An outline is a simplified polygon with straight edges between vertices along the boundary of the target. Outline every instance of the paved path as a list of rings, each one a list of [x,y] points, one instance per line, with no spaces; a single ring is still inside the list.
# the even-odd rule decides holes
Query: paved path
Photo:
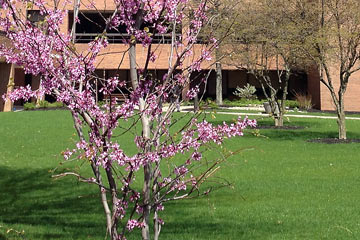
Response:
[[[258,116],[269,117],[269,114],[258,112],[260,113],[252,113],[232,112],[221,112],[221,108],[219,110],[215,110],[217,114],[244,116]],[[292,114],[285,114],[285,117],[309,118],[326,119],[337,119],[337,117],[335,116],[322,116],[312,115],[306,114],[308,115]],[[239,111],[243,110],[246,111],[251,110],[260,111],[264,111],[264,109],[260,107],[233,107],[229,108],[222,108],[223,109],[227,109],[231,110],[231,109]],[[181,106],[181,112],[186,112],[193,111],[193,107],[185,106]],[[346,117],[347,120],[360,120],[360,117]],[[15,112],[23,111],[23,107],[19,106],[16,106],[16,108]],[[164,107],[163,111],[166,111],[167,107]]]
[[[232,112],[221,112],[221,108],[220,110],[216,110],[216,114],[232,115],[236,115],[239,116],[239,115],[243,116],[247,115],[248,116],[258,116],[269,117],[269,114],[263,113],[252,113]],[[286,114],[283,116],[288,117],[307,118],[327,119],[337,119],[337,117],[335,116],[324,116],[312,115],[306,114],[308,115],[298,114]],[[186,107],[181,107],[181,112],[186,112],[191,111],[193,110],[192,106],[191,108],[184,106]],[[346,117],[347,120],[360,120],[360,117]],[[240,108],[236,108],[236,110],[241,110]]]
[[[291,117],[306,118],[310,118],[327,119],[337,119],[337,117],[335,116],[326,116],[308,115],[304,115],[288,114],[283,115],[286,117]],[[218,111],[215,113],[220,114],[235,115],[239,115],[256,116],[261,116],[268,117],[269,115],[270,114],[256,113],[250,113],[232,112],[218,112]],[[346,119],[351,120],[360,120],[360,118],[358,117],[346,117]]]

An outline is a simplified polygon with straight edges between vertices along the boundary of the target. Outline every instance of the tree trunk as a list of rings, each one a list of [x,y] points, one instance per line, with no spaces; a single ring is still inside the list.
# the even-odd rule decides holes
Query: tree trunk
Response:
[[[111,236],[112,236],[112,232],[111,230],[112,228],[111,211],[108,204],[106,193],[105,189],[101,186],[103,186],[102,177],[99,168],[96,164],[93,158],[91,164],[92,169],[97,181],[99,184],[99,189],[101,197],[101,201],[103,206],[106,218],[107,226],[107,233]],[[71,111],[73,120],[74,122],[74,126],[76,130],[80,141],[84,141],[85,139],[82,128],[78,121],[79,116],[80,115],[76,112]]]
[[[194,98],[194,112],[198,112],[199,110],[199,97],[196,95]]]
[[[74,1],[73,18],[73,23],[70,35],[72,43],[75,43],[76,37],[76,27],[77,21],[79,10],[80,4],[80,0],[76,0],[77,1]]]
[[[283,126],[283,119],[280,112],[279,106],[276,99],[276,92],[271,90],[271,94],[270,99],[268,99],[269,102],[271,107],[271,111],[274,119],[274,125],[277,126]]]
[[[36,97],[36,107],[40,107],[41,103],[41,102],[45,100],[45,95],[40,95],[40,93],[38,93]],[[42,85],[40,84],[42,84],[42,80],[40,79],[42,79],[40,76],[39,84],[39,88],[37,89],[41,90],[42,89]]]
[[[291,72],[290,73],[290,68],[286,67],[286,71],[285,76],[284,83],[282,96],[278,105],[276,101],[276,106],[278,106],[278,115],[276,120],[275,118],[275,126],[280,127],[284,126],[283,125],[283,121],[285,112],[285,103],[287,96],[288,92],[288,88],[289,80]]]
[[[216,62],[216,103],[217,105],[221,105],[223,104],[222,91],[222,67],[220,62]]]
[[[150,240],[150,230],[149,226],[151,206],[150,207],[151,185],[151,168],[150,164],[144,165],[144,174],[143,193],[144,197],[143,202],[143,222],[144,226],[142,229],[142,240]],[[133,89],[137,89],[139,85],[138,81],[136,65],[136,44],[132,44],[129,50],[130,68],[130,76]],[[146,108],[146,104],[145,100],[141,98],[139,101],[139,108],[140,112],[142,112],[141,116],[142,130],[142,135],[145,140],[146,141],[150,139],[150,124],[148,116],[143,112]],[[148,146],[145,147],[148,148]]]
[[[158,212],[159,211],[155,210],[154,217],[154,240],[158,240],[159,238],[159,236],[161,228],[161,224],[159,223]]]
[[[339,134],[339,139],[345,139],[343,140],[347,139],[346,132],[345,118],[345,114],[343,113],[339,115],[338,116],[338,121],[337,119]]]
[[[111,168],[107,169],[106,170],[106,174],[107,176],[110,189],[112,198],[113,212],[113,217],[111,223],[111,239],[116,240],[118,239],[117,226],[118,218],[117,220],[116,214],[117,208],[116,203],[118,202],[117,193],[117,189],[116,184]]]
[[[275,116],[275,126],[278,127],[282,127],[283,125],[283,114],[280,113],[278,116]]]
[[[222,87],[222,68],[220,60],[221,54],[219,49],[218,47],[220,46],[217,46],[217,48],[215,50],[216,71],[216,103],[218,106],[223,104],[223,100],[222,95],[223,94]],[[220,3],[219,1],[215,1],[214,4],[215,10],[216,12],[220,12],[221,10],[219,9],[220,5]],[[220,39],[223,37],[219,31],[215,31],[215,37],[216,39]]]
[[[110,237],[113,237],[112,231],[112,227],[111,212],[110,208],[108,204],[107,198],[106,191],[103,187],[99,186],[100,196],[101,194],[101,200],[104,210],[106,218],[107,226],[107,231]],[[97,166],[93,163],[91,164],[93,172],[96,178],[98,183],[102,185],[102,179],[100,171],[98,166]]]
[[[144,196],[143,205],[143,222],[144,226],[142,229],[142,239],[145,240],[150,240],[150,229],[149,225],[150,219],[150,214],[151,208],[150,204],[151,178],[151,168],[150,164],[147,164],[144,168],[144,177],[143,192]]]
[[[329,90],[334,104],[335,104],[337,114],[338,134],[339,139],[346,139],[346,130],[345,121],[344,100],[344,96],[346,89],[346,84],[344,84],[344,78],[340,77],[340,88],[337,96],[332,83],[332,77],[326,63],[322,63],[323,70],[320,70],[325,72],[327,78],[327,82],[323,79],[321,79],[321,80]]]
[[[15,69],[15,65],[13,64],[11,64],[10,69],[9,79],[7,87],[7,94],[10,94],[14,89],[15,83],[14,85]],[[5,103],[3,111],[6,112],[11,112],[13,109],[13,103],[8,96],[5,101]]]
[[[344,104],[343,100],[341,95],[337,111],[338,119],[337,118],[338,129],[339,139],[345,139],[347,138],[346,133],[345,117]]]

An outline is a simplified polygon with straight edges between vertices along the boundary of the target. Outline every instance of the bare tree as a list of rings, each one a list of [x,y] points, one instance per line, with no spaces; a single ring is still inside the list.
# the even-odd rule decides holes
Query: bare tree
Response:
[[[294,69],[298,68],[299,64],[302,58],[298,47],[303,41],[301,36],[304,28],[294,20],[287,17],[288,15],[299,16],[300,18],[301,13],[287,1],[261,0],[256,2],[245,1],[239,5],[236,25],[234,25],[233,43],[229,44],[232,57],[228,64],[234,64],[237,68],[246,70],[255,77],[261,86],[263,92],[271,107],[272,114],[275,121],[275,126],[283,126],[283,118],[285,111],[285,101],[287,97],[290,77]]]
[[[200,34],[201,40],[205,43],[211,43],[216,39],[216,48],[214,52],[214,68],[216,75],[215,91],[216,93],[216,105],[223,105],[223,89],[222,62],[227,58],[229,53],[222,48],[227,48],[227,44],[231,38],[232,31],[233,26],[235,23],[237,12],[233,9],[239,2],[235,0],[211,0],[208,2],[209,6],[208,14],[209,16],[209,24],[205,26],[202,30]]]
[[[305,3],[304,16],[302,24],[308,26],[308,30],[313,32],[306,37],[306,42],[303,46],[304,53],[311,59],[318,68],[320,73],[320,80],[326,87],[329,91],[337,113],[338,135],[339,139],[346,139],[345,110],[345,104],[344,99],[348,84],[354,74],[360,70],[359,64],[360,54],[360,2],[356,0],[320,0]]]

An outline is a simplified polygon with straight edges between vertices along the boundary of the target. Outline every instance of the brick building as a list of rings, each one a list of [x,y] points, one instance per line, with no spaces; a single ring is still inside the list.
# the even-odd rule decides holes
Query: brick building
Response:
[[[97,68],[96,72],[99,76],[110,77],[116,75],[123,80],[129,80],[129,63],[128,54],[126,54],[127,47],[121,42],[129,37],[124,30],[119,32],[108,32],[109,45],[97,59]],[[328,90],[320,83],[319,72],[315,69],[305,74],[293,74],[289,84],[289,99],[294,91],[304,93],[311,94],[315,108],[323,110],[333,110],[332,101]],[[95,38],[101,31],[101,26],[105,24],[103,19],[98,12],[87,11],[85,6],[81,6],[79,16],[81,24],[77,24],[75,37],[76,47],[78,51],[86,51],[89,42]],[[2,95],[14,87],[23,86],[30,84],[34,90],[39,87],[39,77],[25,74],[21,67],[8,65],[3,59],[0,59],[0,95]],[[236,87],[245,85],[249,83],[257,87],[261,93],[260,86],[254,78],[244,70],[239,70],[229,65],[223,64],[223,98],[231,98]],[[154,64],[152,63],[148,66],[160,80],[167,71],[169,63],[170,47],[171,36],[167,34],[155,35],[153,43],[153,48],[158,56],[158,60]],[[360,105],[358,104],[360,96],[357,92],[360,86],[360,81],[356,81],[355,77],[360,76],[360,73],[353,76],[354,80],[350,80],[348,92],[346,93],[345,106],[346,110],[351,111],[360,111]],[[212,71],[209,76],[207,87],[204,89],[206,97],[215,97],[215,80],[216,76],[213,65],[206,66],[202,66],[205,72]],[[105,5],[103,1],[97,0],[95,3],[96,7],[104,17],[111,14],[111,10],[115,7],[112,2]],[[69,5],[69,12],[62,26],[61,32],[69,32],[72,27],[73,19],[72,5]],[[137,62],[140,66],[145,63],[147,51],[140,44],[136,49]],[[41,20],[41,16],[37,10],[28,10],[26,14],[30,20],[35,22]],[[0,100],[0,111],[6,110],[7,111],[11,110],[11,106],[5,104],[2,98]],[[200,52],[201,48],[201,44],[195,46],[194,55]],[[5,36],[0,36],[1,42],[6,42]],[[19,101],[14,105],[20,105],[24,103]],[[181,28],[177,33],[181,36]],[[98,99],[101,100],[101,94]],[[190,57],[187,61],[191,61]]]

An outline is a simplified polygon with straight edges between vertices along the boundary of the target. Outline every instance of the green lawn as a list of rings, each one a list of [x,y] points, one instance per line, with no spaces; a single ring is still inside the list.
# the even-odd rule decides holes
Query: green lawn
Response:
[[[233,189],[225,188],[213,193],[208,197],[200,198],[194,201],[184,201],[168,203],[162,216],[165,222],[160,239],[178,240],[199,239],[336,239],[360,239],[360,143],[330,145],[306,142],[307,139],[337,136],[336,120],[290,118],[286,124],[306,127],[299,130],[261,130],[259,136],[252,130],[248,130],[244,137],[227,140],[226,145],[230,150],[245,149],[239,154],[232,157],[222,166],[218,176],[224,177],[233,183]],[[104,239],[104,216],[98,196],[98,190],[95,186],[82,183],[71,177],[58,180],[51,179],[51,170],[58,166],[63,169],[67,166],[59,166],[61,150],[72,147],[75,139],[70,113],[66,111],[32,111],[34,112],[0,113],[0,239]],[[348,138],[360,138],[360,121],[347,120]],[[212,120],[217,123],[233,120],[234,116],[218,115]],[[128,134],[118,138],[121,143],[132,143]],[[259,124],[271,124],[271,119],[261,119]],[[128,239],[139,239],[136,232]],[[129,152],[134,150],[131,144]],[[23,235],[14,231],[23,231]],[[86,165],[82,171],[86,173]]]

